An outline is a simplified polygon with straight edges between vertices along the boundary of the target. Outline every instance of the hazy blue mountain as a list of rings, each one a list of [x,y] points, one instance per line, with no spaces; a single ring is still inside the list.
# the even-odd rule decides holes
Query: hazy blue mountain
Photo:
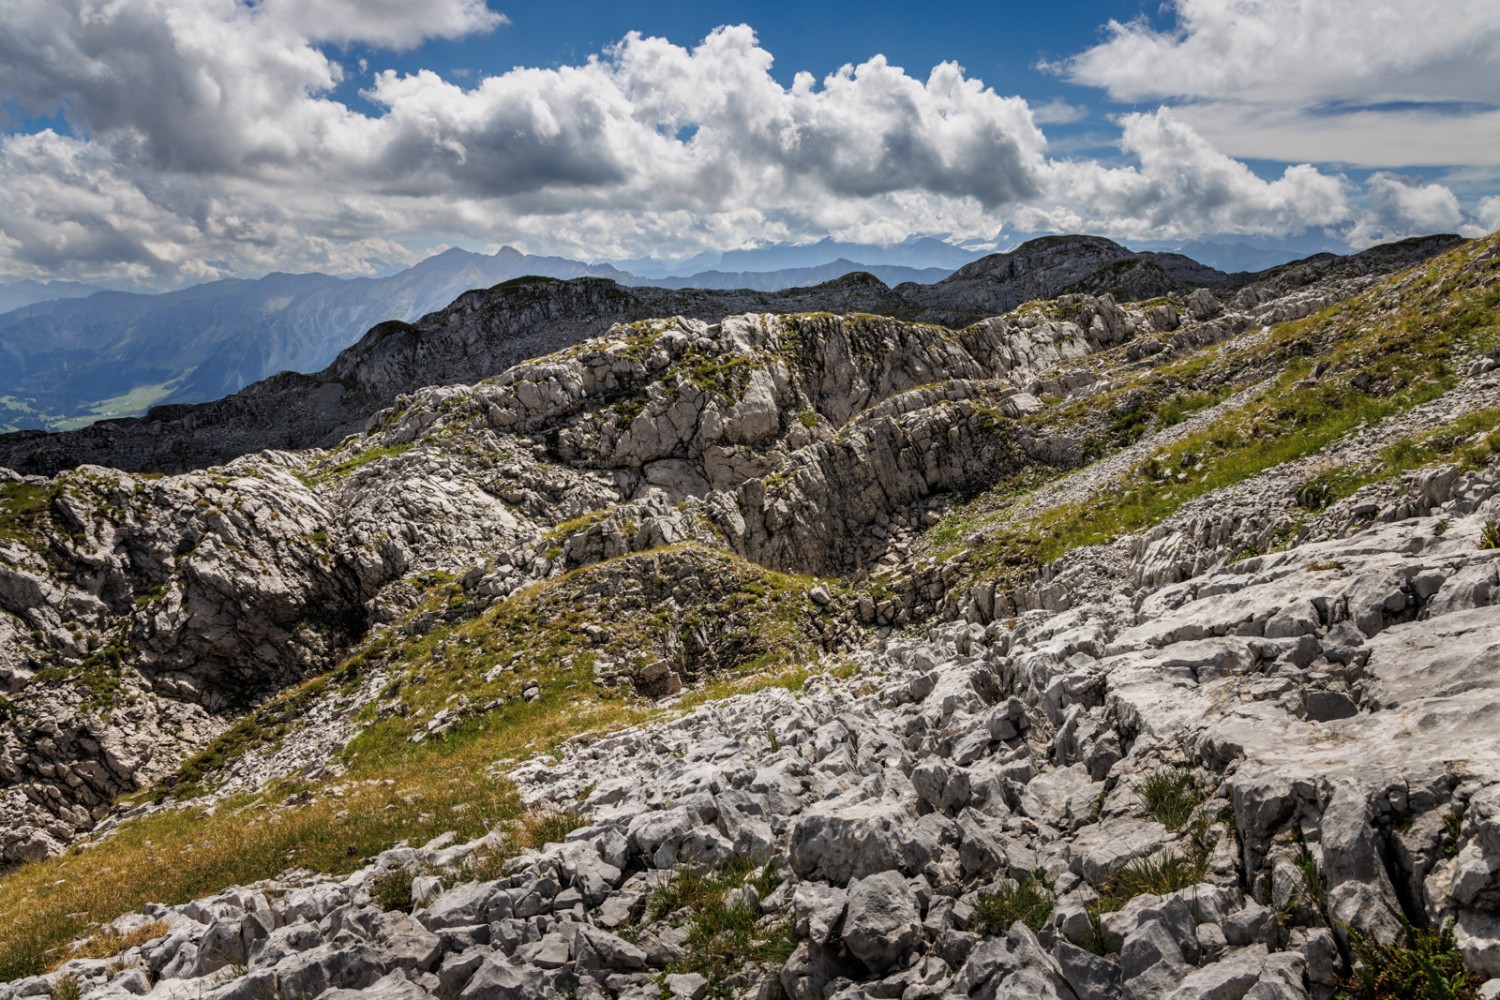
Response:
[[[716,290],[745,289],[760,291],[775,291],[793,287],[803,287],[831,281],[848,274],[864,271],[873,275],[889,286],[907,282],[932,283],[948,277],[952,272],[951,268],[919,268],[891,265],[869,265],[841,259],[820,266],[792,268],[770,271],[725,271],[709,270],[686,276],[633,281],[637,285],[679,289],[695,288]]]
[[[466,290],[489,287],[518,276],[629,278],[609,265],[588,265],[562,258],[531,256],[506,247],[492,256],[452,249],[388,278],[342,279],[320,274],[272,274],[256,280],[226,279],[163,294],[99,292],[85,298],[37,303],[0,315],[0,429],[69,427],[106,417],[140,413],[153,404],[217,398],[279,371],[318,371],[371,326],[386,319],[413,320],[445,306]]]
[[[752,249],[700,254],[678,261],[648,258],[614,261],[615,265],[633,274],[650,279],[686,277],[706,272],[763,272],[821,267],[841,261],[859,261],[867,271],[879,266],[897,266],[922,270],[939,269],[950,272],[984,255],[929,237],[918,237],[893,245],[847,243],[828,239],[804,245],[776,244]]]
[[[1349,254],[1349,247],[1340,241],[1315,234],[1305,234],[1301,236],[1278,238],[1271,237],[1257,238],[1252,241],[1234,237],[1208,237],[1190,241],[1126,241],[1131,248],[1140,251],[1176,252],[1226,272],[1260,271],[1319,253]]]
[[[79,298],[91,295],[102,290],[100,286],[66,281],[53,281],[41,282],[29,279],[0,283],[0,313],[8,312],[32,304],[49,300]]]

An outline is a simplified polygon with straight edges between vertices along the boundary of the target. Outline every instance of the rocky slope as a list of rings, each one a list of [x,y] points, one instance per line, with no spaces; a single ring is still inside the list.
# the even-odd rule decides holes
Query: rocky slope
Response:
[[[1275,299],[1302,285],[1399,269],[1456,245],[1457,237],[1431,237],[1378,248],[1346,258],[1324,255],[1257,275],[1226,275],[1172,254],[1136,254],[1107,240],[1089,237],[1050,237],[1032,241],[1012,252],[983,258],[935,285],[904,284],[894,291],[868,275],[852,275],[814,287],[770,292],[627,288],[606,279],[551,281],[519,279],[459,297],[452,305],[411,324],[382,322],[316,375],[280,374],[213,403],[160,406],[140,419],[107,420],[63,435],[26,432],[0,435],[0,465],[45,474],[84,464],[105,464],[134,471],[180,471],[221,462],[264,448],[328,447],[360,428],[365,418],[403,392],[438,383],[467,383],[502,372],[510,365],[605,331],[611,323],[676,315],[713,321],[743,311],[871,313],[960,327],[1031,301],[1079,291],[1131,301],[1204,287]]]
[[[459,299],[442,338],[400,328],[369,336],[348,375],[391,390],[393,401],[333,449],[250,453],[224,466],[160,477],[88,465],[49,479],[9,473],[0,510],[0,838],[11,872],[0,895],[0,995],[299,996],[368,988],[396,996],[793,996],[1315,997],[1419,953],[1465,997],[1500,975],[1500,749],[1493,734],[1500,647],[1500,244],[1492,237],[1388,278],[1383,270],[1421,247],[1292,267],[1220,298],[1205,290],[1123,306],[1111,297],[1075,293],[956,329],[873,315],[777,314],[638,320],[493,375],[483,336],[463,333],[487,296]],[[456,384],[398,390],[427,369]]]

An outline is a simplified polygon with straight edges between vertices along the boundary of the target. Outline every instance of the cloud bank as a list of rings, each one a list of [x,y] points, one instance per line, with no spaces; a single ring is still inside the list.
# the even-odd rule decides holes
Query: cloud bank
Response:
[[[1073,110],[1000,95],[949,62],[920,79],[878,56],[818,80],[803,72],[786,88],[770,75],[772,59],[748,26],[722,27],[691,48],[635,33],[578,66],[515,69],[462,87],[429,71],[361,77],[369,114],[332,97],[348,71],[324,45],[355,42],[391,50],[502,27],[506,19],[477,0],[260,0],[10,0],[0,34],[0,91],[9,106],[36,115],[65,115],[69,128],[0,137],[0,275],[175,282],[278,269],[356,273],[417,257],[407,246],[464,238],[590,258],[675,254],[821,236],[891,242],[915,233],[945,233],[981,241],[1006,228],[1082,230],[1124,237],[1185,237],[1207,232],[1284,234],[1337,225],[1369,240],[1464,223],[1451,190],[1390,173],[1370,179],[1368,219],[1345,178],[1302,163],[1266,180],[1215,146],[1181,111],[1162,109],[1119,119],[1119,156],[1103,160],[1050,157],[1042,124],[1069,120]],[[1106,45],[1168,45],[1126,25]],[[1083,76],[1098,62],[1086,52],[1070,71]],[[1099,84],[1133,94],[1128,75]]]
[[[1436,164],[1493,167],[1500,162],[1500,10],[1492,0],[1449,0],[1427,8],[1401,0],[1171,0],[1171,26],[1163,31],[1142,20],[1107,25],[1105,41],[1051,68],[1077,83],[1103,88],[1117,101],[1179,101],[1181,117],[1228,154],[1287,160],[1307,159],[1369,167],[1398,167]]]

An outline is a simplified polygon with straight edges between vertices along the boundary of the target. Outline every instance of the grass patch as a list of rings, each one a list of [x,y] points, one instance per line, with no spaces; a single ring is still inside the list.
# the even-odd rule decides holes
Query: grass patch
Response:
[[[496,747],[477,743],[433,753],[375,775],[356,773],[345,777],[342,796],[316,796],[301,806],[278,805],[290,789],[279,785],[262,794],[224,801],[211,817],[196,810],[169,810],[123,824],[107,843],[89,850],[71,849],[62,856],[19,868],[0,879],[0,982],[36,974],[68,956],[66,945],[95,927],[153,901],[175,906],[230,886],[274,877],[294,866],[336,875],[362,868],[367,858],[403,839],[419,843],[452,829],[462,839],[476,838],[522,811],[510,784],[485,774]]]
[[[347,477],[359,468],[382,459],[395,457],[409,450],[415,442],[372,447],[329,465],[327,460],[308,472],[298,474],[298,478],[307,486],[318,486]]]
[[[1172,831],[1179,831],[1186,825],[1191,814],[1204,799],[1203,793],[1195,781],[1191,770],[1187,768],[1169,768],[1154,772],[1134,787],[1148,816]]]
[[[775,861],[758,869],[749,862],[739,858],[718,869],[678,868],[651,894],[644,917],[652,922],[677,913],[683,916],[688,933],[685,956],[668,968],[670,973],[698,973],[709,981],[709,997],[727,998],[739,995],[745,983],[737,982],[743,969],[757,963],[782,965],[796,947],[797,939],[789,920],[762,916],[759,905],[751,899],[730,898],[732,891],[746,885],[754,889],[756,897],[765,898],[782,880]]]
[[[83,991],[81,981],[71,973],[56,978],[51,985],[48,995],[50,1000],[81,1000]]]
[[[382,874],[371,882],[369,889],[371,900],[383,910],[410,913],[413,908],[412,891],[415,875],[409,868],[401,867]]]
[[[9,482],[0,484],[0,543],[16,542],[39,552],[45,550],[37,533],[41,521],[49,516],[49,509],[59,490],[57,485]]]
[[[127,933],[121,933],[112,929],[107,929],[86,939],[75,948],[69,950],[64,958],[69,960],[77,958],[106,958],[164,936],[171,930],[166,921],[158,920],[141,926]]]
[[[1040,932],[1051,917],[1053,909],[1053,884],[1041,869],[1024,875],[1021,879],[1009,881],[993,892],[980,893],[975,902],[975,929],[981,934],[1004,935],[1017,922],[1023,923],[1034,932]]]
[[[1198,856],[1186,856],[1171,850],[1130,862],[1108,882],[1108,894],[1123,903],[1137,896],[1147,894],[1162,895],[1186,889],[1201,882],[1207,873],[1206,859]]]
[[[570,832],[584,825],[584,821],[574,814],[554,809],[529,810],[521,815],[511,827],[512,843],[522,850],[539,849],[550,843],[562,843]]]

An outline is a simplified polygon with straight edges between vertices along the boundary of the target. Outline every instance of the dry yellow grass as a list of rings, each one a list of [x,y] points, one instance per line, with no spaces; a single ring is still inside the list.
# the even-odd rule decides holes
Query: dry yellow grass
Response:
[[[210,817],[197,810],[174,809],[123,824],[106,843],[24,867],[0,879],[0,981],[38,973],[69,957],[67,945],[100,925],[153,901],[173,906],[236,885],[271,878],[293,867],[337,875],[359,868],[368,857],[405,840],[416,845],[450,829],[464,839],[476,838],[499,826],[519,827],[520,847],[561,828],[553,819],[526,814],[508,781],[486,776],[495,761],[525,759],[585,733],[603,732],[669,718],[706,702],[771,686],[799,687],[809,671],[797,667],[719,679],[666,708],[639,699],[603,698],[591,685],[570,691],[562,684],[551,684],[537,703],[513,705],[448,740],[367,748],[332,795],[322,787],[303,805],[284,804],[303,789],[291,785],[224,803]]]
[[[78,958],[100,958],[109,957],[164,936],[171,929],[166,921],[156,920],[123,934],[112,929],[106,929],[85,939],[56,958],[51,966],[60,965],[63,961]]]

